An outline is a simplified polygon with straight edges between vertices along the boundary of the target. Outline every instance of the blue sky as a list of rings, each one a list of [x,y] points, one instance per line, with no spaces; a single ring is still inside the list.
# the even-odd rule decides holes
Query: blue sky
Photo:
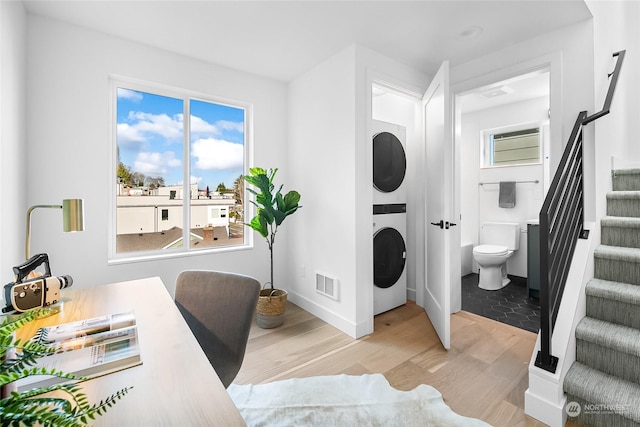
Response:
[[[183,152],[183,100],[126,89],[118,88],[117,121],[117,138],[120,160],[134,172],[139,172],[152,177],[163,176],[167,185],[182,184],[184,163]],[[191,160],[191,183],[197,183],[200,190],[208,186],[213,191],[222,181],[228,188],[232,188],[234,180],[243,173],[244,143],[244,109],[191,99]]]

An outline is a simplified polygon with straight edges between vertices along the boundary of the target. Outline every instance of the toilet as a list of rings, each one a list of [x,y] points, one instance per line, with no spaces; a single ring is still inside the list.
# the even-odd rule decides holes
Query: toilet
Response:
[[[514,251],[519,249],[520,231],[520,223],[488,222],[481,225],[480,238],[480,245],[473,248],[473,256],[479,267],[479,288],[487,290],[498,290],[506,286],[510,281],[507,276],[507,271],[506,264],[509,257],[513,255]]]

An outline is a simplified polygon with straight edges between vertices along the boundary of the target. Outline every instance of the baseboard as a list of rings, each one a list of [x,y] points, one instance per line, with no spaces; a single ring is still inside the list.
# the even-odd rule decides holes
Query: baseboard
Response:
[[[564,409],[566,398],[563,399],[561,408],[558,406],[547,400],[533,394],[528,388],[525,392],[525,413],[530,416],[546,424],[551,427],[561,427],[565,425],[567,418],[566,413]]]
[[[317,317],[355,339],[362,337],[373,332],[373,318],[368,322],[364,322],[360,324],[353,322],[305,297],[293,292],[288,291],[288,299],[301,308]]]

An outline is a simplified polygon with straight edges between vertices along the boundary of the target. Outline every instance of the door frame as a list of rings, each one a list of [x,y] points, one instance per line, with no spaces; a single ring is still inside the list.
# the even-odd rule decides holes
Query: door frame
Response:
[[[539,57],[520,63],[500,68],[451,85],[451,91],[454,112],[453,117],[455,157],[456,166],[455,177],[455,202],[457,211],[460,212],[461,194],[460,157],[462,114],[459,97],[489,85],[535,72],[549,71],[549,91],[550,115],[549,141],[563,141],[562,134],[563,113],[562,106],[562,85],[561,52],[551,54]],[[549,161],[543,161],[544,168],[543,177],[543,196],[546,195],[551,179],[552,173],[557,167],[564,145],[555,147],[549,142]],[[459,281],[455,286],[452,282],[451,297],[452,313],[456,311],[454,305],[459,302],[461,310],[461,285]],[[460,239],[457,243],[458,247],[462,244]],[[458,233],[459,240],[462,234]],[[461,223],[465,218],[461,218]]]
[[[416,241],[415,236],[420,236],[424,231],[424,223],[423,212],[408,208],[406,215],[407,221],[406,237],[407,253],[406,267],[407,281],[407,297],[412,300],[421,301],[422,296],[420,287],[416,284],[422,280],[419,270],[420,263],[418,261],[425,254],[421,251],[424,242]],[[423,90],[416,86],[370,69],[367,72],[367,92],[368,100],[367,105],[369,109],[367,113],[367,136],[373,133],[372,89],[374,85],[383,88],[388,92],[400,97],[408,99],[416,104],[416,115],[418,114]],[[415,134],[414,130],[407,129],[406,141],[407,145],[405,149],[407,153],[407,173],[405,177],[407,181],[407,207],[423,203],[423,196],[419,194],[411,195],[415,188],[417,168],[412,165],[417,162],[411,156],[416,148]],[[372,150],[368,150],[367,164],[372,164]],[[371,312],[373,315],[373,291],[371,291]],[[417,148],[422,151],[422,146]],[[422,158],[422,154],[417,155]]]

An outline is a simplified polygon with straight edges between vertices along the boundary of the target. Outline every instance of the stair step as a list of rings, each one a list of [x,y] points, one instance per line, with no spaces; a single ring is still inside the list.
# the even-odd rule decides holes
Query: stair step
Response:
[[[638,329],[640,329],[640,286],[632,284],[611,281],[593,278],[586,284],[586,314],[590,317]]]
[[[568,371],[564,381],[564,390],[568,394],[567,402],[578,402],[582,407],[579,415],[573,419],[588,425],[609,426],[631,426],[640,424],[640,385],[607,374],[576,361]]]
[[[629,191],[640,190],[640,169],[623,169],[619,170],[612,170],[612,187],[614,191]]]
[[[567,412],[570,418],[582,424],[598,426],[640,426],[640,216],[640,169],[612,170],[612,191],[607,193],[606,204],[607,216],[601,219],[601,245],[594,250],[594,277],[586,284],[586,315],[575,328],[576,360],[568,371],[563,384],[564,390],[567,394]]]
[[[608,193],[607,194],[607,215],[619,217],[636,217],[640,215],[640,191],[613,191]]]
[[[635,383],[640,383],[640,330],[589,317],[585,317],[576,328],[576,360],[600,371]]]
[[[601,243],[605,245],[638,248],[640,248],[640,218],[634,217],[620,217],[604,216],[601,221]]]
[[[603,245],[599,245],[594,251],[594,269],[595,277],[600,279],[633,284],[640,285],[640,248],[631,248]]]

